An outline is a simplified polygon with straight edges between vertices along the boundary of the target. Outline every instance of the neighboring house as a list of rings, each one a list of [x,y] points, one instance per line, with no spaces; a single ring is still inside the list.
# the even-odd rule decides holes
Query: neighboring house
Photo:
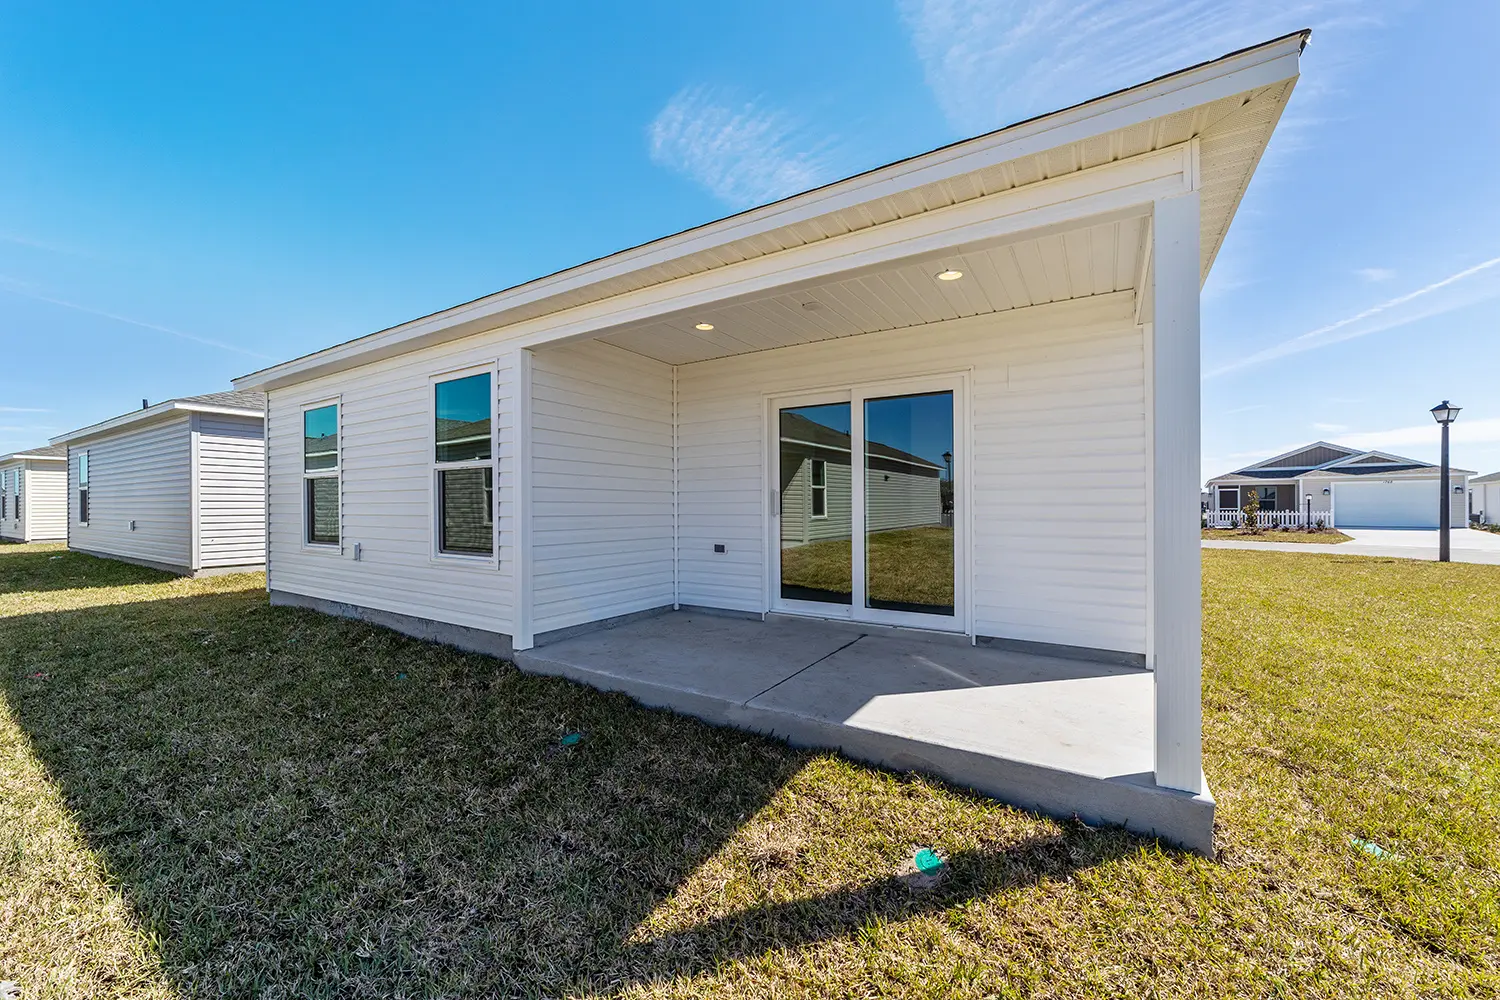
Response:
[[[827,540],[847,540],[851,537],[853,503],[850,435],[787,408],[780,413],[779,471],[780,481],[780,536],[783,549]],[[941,482],[946,467],[874,440],[866,444],[866,531],[877,532],[927,526],[943,527],[944,517]]]
[[[66,448],[50,446],[0,456],[0,539],[24,542],[59,541],[66,538]]]
[[[253,391],[235,391],[172,399],[52,438],[67,450],[67,538],[70,549],[189,575],[258,569],[265,563],[265,486],[264,395]]]
[[[761,616],[776,611],[955,633],[1033,650],[1154,668],[1155,705],[1140,724],[1154,734],[1155,770],[1107,786],[1107,796],[1180,789],[1200,803],[1199,291],[1294,85],[1304,32],[532,281],[236,379],[235,386],[267,392],[269,496],[268,586],[273,601],[373,619],[407,632],[509,656],[582,628],[682,606]],[[842,606],[799,603],[779,587],[783,542],[788,533],[812,535],[817,492],[831,512],[844,467],[863,467],[850,478],[852,594]],[[901,476],[907,498],[890,506],[893,525],[951,518],[950,549],[937,569],[864,560],[885,515],[869,474]],[[846,435],[780,454],[783,414],[811,407],[837,409]],[[950,602],[869,598],[909,569],[942,572]],[[779,488],[805,475],[804,511],[788,514]],[[1088,813],[1147,823],[1133,806]]]
[[[1260,500],[1260,509],[1272,523],[1302,524],[1310,507],[1312,520],[1343,528],[1438,528],[1441,468],[1433,464],[1378,451],[1364,450],[1320,441],[1209,480],[1208,487],[1214,498],[1206,515],[1213,524],[1230,523],[1247,502],[1252,489]],[[1449,485],[1440,491],[1450,505],[1451,525],[1461,527],[1468,523],[1468,483],[1472,470],[1450,469]]]
[[[1470,511],[1483,524],[1500,524],[1500,471],[1468,480],[1471,493]]]

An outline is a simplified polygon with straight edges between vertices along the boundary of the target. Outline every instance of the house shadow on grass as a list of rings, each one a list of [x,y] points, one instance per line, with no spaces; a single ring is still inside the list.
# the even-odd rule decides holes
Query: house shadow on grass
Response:
[[[0,545],[0,595],[122,586],[132,584],[149,584],[166,582],[177,578],[175,574],[119,561],[69,551],[61,546],[19,545]]]
[[[946,881],[919,893],[897,876],[650,933],[653,914],[815,758],[769,739],[705,725],[560,680],[525,676],[496,660],[411,640],[375,626],[267,604],[263,592],[239,592],[8,617],[0,630],[0,689],[87,838],[160,950],[161,965],[184,993],[295,996],[546,995],[605,990],[712,970],[719,962],[853,933],[873,918],[895,920],[1109,860],[1144,843],[1121,833],[1076,831],[954,855]]]

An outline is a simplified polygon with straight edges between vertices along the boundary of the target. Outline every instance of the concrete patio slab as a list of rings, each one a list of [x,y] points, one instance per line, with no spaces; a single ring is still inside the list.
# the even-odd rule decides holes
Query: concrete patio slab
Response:
[[[1142,669],[1016,653],[981,647],[938,645],[914,639],[866,636],[804,670],[749,703],[753,706],[1102,778],[1151,772],[1153,765],[1153,677]]]
[[[918,770],[1030,810],[1118,825],[1211,854],[1214,799],[1157,787],[1153,779],[1153,679],[1148,670],[969,644],[964,638],[773,615],[765,621],[682,611],[637,619],[515,654],[522,670],[565,677],[710,721],[773,735],[799,746],[833,749],[853,758],[900,771]]]

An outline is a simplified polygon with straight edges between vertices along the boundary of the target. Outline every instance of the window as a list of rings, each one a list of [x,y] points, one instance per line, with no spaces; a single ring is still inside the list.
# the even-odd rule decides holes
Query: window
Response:
[[[306,543],[314,545],[338,545],[340,538],[340,508],[338,408],[337,403],[304,410],[304,515]]]
[[[1277,504],[1278,488],[1275,486],[1263,486],[1258,488],[1258,493],[1261,510],[1273,512],[1278,509]]]
[[[24,470],[18,468],[13,472],[14,479],[15,515],[16,519],[22,517],[24,512],[23,506]]]
[[[1239,509],[1238,488],[1220,488],[1218,493],[1219,499],[1218,509],[1223,510],[1235,510]]]
[[[494,494],[493,399],[491,373],[477,374],[434,383],[434,462],[437,520],[437,548],[440,553],[491,556],[494,551]]]
[[[816,518],[827,518],[827,484],[826,461],[821,459],[812,459],[810,464],[811,498],[811,517]]]
[[[86,450],[79,453],[78,466],[79,522],[86,525],[89,521],[89,481],[89,452]]]
[[[8,471],[0,470],[0,521],[9,517],[9,508]]]

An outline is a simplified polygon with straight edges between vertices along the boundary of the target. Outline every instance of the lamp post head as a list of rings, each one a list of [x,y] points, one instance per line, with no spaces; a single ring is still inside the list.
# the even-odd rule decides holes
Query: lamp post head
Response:
[[[1449,401],[1445,400],[1430,411],[1437,423],[1445,425],[1454,422],[1461,408],[1451,405]]]

